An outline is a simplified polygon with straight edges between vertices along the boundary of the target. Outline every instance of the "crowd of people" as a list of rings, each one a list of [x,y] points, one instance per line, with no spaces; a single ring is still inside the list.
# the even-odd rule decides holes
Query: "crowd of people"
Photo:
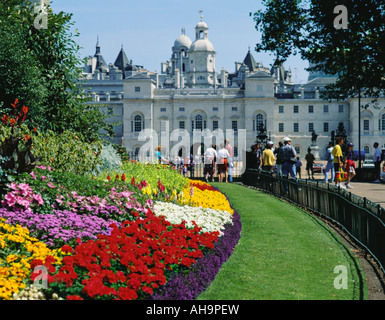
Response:
[[[291,139],[286,137],[275,147],[272,141],[267,142],[263,151],[260,144],[252,145],[251,150],[247,154],[247,167],[259,169],[274,173],[278,176],[284,176],[296,179],[301,177],[301,171],[302,163],[297,155],[295,148],[291,144]],[[356,174],[356,169],[355,158],[353,150],[354,145],[350,142],[346,146],[344,154],[341,147],[345,142],[343,138],[337,136],[336,143],[330,141],[326,150],[327,160],[323,179],[325,183],[334,183],[335,188],[353,188],[351,182]],[[375,150],[373,160],[375,167],[376,178],[374,183],[385,182],[385,162],[381,171],[382,155],[379,145],[376,141],[373,146]],[[309,148],[305,158],[308,179],[314,179],[314,165],[315,157]]]
[[[214,182],[214,178],[216,173],[219,182],[233,182],[232,172],[234,167],[233,160],[233,149],[228,138],[218,147],[214,143],[209,147],[200,155],[191,155],[184,158],[178,157],[172,161],[164,158],[161,154],[161,146],[156,147],[156,156],[159,163],[170,164],[178,168],[182,175],[189,173],[190,177],[194,177],[196,163],[202,161],[204,164],[203,172],[205,180]],[[263,149],[259,143],[251,146],[251,151],[246,153],[246,167],[258,169],[274,173],[278,176],[283,176],[296,179],[301,177],[301,173],[302,163],[299,158],[295,149],[291,144],[291,138],[285,137],[282,142],[280,141],[276,147],[272,141],[268,141]],[[335,188],[353,188],[351,182],[356,174],[356,166],[352,143],[347,143],[345,152],[343,154],[342,147],[344,140],[342,137],[336,137],[336,143],[329,142],[326,152],[327,163],[325,168],[323,181],[326,183],[334,183]],[[373,158],[376,176],[373,183],[385,182],[385,161],[381,170],[381,165],[383,158],[379,145],[376,141],[373,146],[375,151]],[[309,148],[305,158],[308,179],[314,179],[314,165],[315,157]]]
[[[233,171],[234,167],[233,158],[233,149],[228,139],[219,145],[219,149],[214,143],[209,147],[200,155],[196,155],[190,154],[190,156],[185,158],[178,156],[174,159],[167,159],[161,155],[161,150],[162,150],[161,146],[157,146],[155,155],[159,164],[167,164],[175,166],[180,173],[185,176],[190,172],[190,178],[194,178],[196,165],[201,161],[204,163],[203,175],[207,182],[209,181],[214,182],[216,173],[219,182],[233,182]]]

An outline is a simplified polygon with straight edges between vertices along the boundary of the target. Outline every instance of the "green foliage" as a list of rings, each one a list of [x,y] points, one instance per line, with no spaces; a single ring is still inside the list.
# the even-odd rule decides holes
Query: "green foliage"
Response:
[[[24,106],[21,107],[17,99],[12,105],[13,116],[5,115],[1,118],[0,131],[0,154],[1,160],[0,165],[1,171],[1,175],[0,179],[1,183],[8,180],[7,175],[18,174],[25,172],[31,172],[34,168],[38,159],[32,153],[32,135],[24,134],[23,129],[23,125],[28,113],[28,108]]]
[[[130,157],[127,151],[126,147],[116,144],[111,144],[118,153],[122,162],[130,161]]]
[[[82,175],[95,171],[100,164],[101,164],[99,156],[102,146],[100,141],[96,141],[90,143],[83,140],[73,132],[65,132],[58,134],[50,130],[45,133],[38,134],[34,139],[34,153],[40,157],[40,163],[60,171],[68,171]]]
[[[166,189],[166,193],[170,193],[172,190],[176,190],[178,193],[183,190],[183,188],[189,185],[189,179],[182,176],[175,170],[168,166],[147,164],[143,164],[139,162],[126,162],[122,164],[121,169],[117,170],[108,172],[104,172],[97,178],[99,179],[106,180],[109,175],[113,181],[116,176],[124,173],[127,183],[131,182],[134,177],[136,183],[140,183],[142,181],[146,181],[152,188],[156,189],[159,179]]]
[[[342,3],[338,0],[309,0],[264,0],[264,4],[266,8],[255,13],[254,18],[257,30],[262,32],[262,41],[256,47],[256,51],[271,51],[275,53],[279,63],[285,61],[291,54],[299,52],[301,57],[314,65],[309,71],[323,71],[327,74],[339,76],[336,83],[328,86],[323,94],[325,99],[344,99],[355,96],[360,91],[363,96],[372,97],[377,97],[382,94],[385,88],[385,80],[383,76],[385,72],[385,51],[382,44],[385,26],[385,13],[383,1],[375,0],[364,0],[360,1],[348,0]],[[334,12],[334,8],[339,5],[344,5],[348,11],[348,29],[335,29],[333,20],[338,16]]]
[[[67,131],[81,132],[90,140],[97,140],[103,131],[107,136],[113,133],[112,126],[104,120],[108,117],[98,107],[86,104],[87,100],[84,95],[80,81],[83,63],[79,56],[79,46],[74,39],[79,33],[72,34],[71,29],[73,25],[72,14],[62,12],[54,13],[50,7],[47,9],[48,29],[35,29],[34,22],[37,16],[32,7],[30,1],[22,0],[9,0],[0,3],[0,20],[2,27],[0,34],[0,71],[4,76],[0,81],[0,105],[7,106],[17,96],[21,103],[27,105],[31,108],[30,118],[28,122],[30,127],[38,126],[41,131],[51,130],[60,133]],[[0,111],[7,112],[7,107],[0,107]]]

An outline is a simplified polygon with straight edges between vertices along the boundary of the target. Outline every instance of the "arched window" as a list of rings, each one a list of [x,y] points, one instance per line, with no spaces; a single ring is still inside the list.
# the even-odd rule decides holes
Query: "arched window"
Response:
[[[235,146],[233,152],[234,150],[234,157],[237,158],[238,156],[238,147]]]
[[[195,129],[202,130],[203,128],[202,116],[201,115],[197,115],[195,119]]]
[[[297,155],[299,155],[301,150],[302,149],[298,146],[295,146],[295,150]]]
[[[142,117],[140,115],[136,115],[134,119],[134,131],[136,132],[140,132],[142,129]]]
[[[365,146],[364,149],[365,154],[369,154],[370,150],[369,146]]]
[[[207,128],[207,125],[206,116],[203,112],[203,114],[200,112],[192,115],[191,121],[192,125],[192,130],[196,129],[197,130],[202,130]]]
[[[253,131],[258,131],[262,123],[263,125],[264,123],[264,118],[262,114],[258,114],[253,122]]]

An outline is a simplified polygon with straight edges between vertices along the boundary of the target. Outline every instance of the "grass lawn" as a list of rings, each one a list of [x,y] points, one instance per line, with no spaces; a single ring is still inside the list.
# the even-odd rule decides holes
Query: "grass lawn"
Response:
[[[362,298],[367,299],[367,289],[365,277],[356,259],[351,252],[324,223],[295,206],[282,201],[270,195],[249,188],[234,184],[214,183],[220,190],[226,194],[234,207],[240,214],[242,221],[242,231],[240,240],[231,257],[222,267],[216,278],[207,290],[198,297],[199,300],[289,300],[298,299],[303,300],[358,299]],[[345,266],[348,272],[348,289],[334,289],[334,279],[339,275],[334,272],[334,268],[340,265]]]

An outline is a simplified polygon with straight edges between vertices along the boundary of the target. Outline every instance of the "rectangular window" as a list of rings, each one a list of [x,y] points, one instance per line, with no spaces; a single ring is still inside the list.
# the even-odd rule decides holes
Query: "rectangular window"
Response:
[[[329,106],[328,105],[324,105],[323,107],[324,111],[324,113],[328,113],[329,111]]]
[[[279,132],[284,132],[284,123],[279,123]]]
[[[299,112],[299,108],[296,104],[293,108],[293,113],[298,113]]]
[[[161,107],[160,112],[166,112],[166,108],[162,108]]]
[[[284,106],[279,106],[279,113],[284,113]]]
[[[179,121],[179,129],[185,129],[185,121]]]
[[[299,132],[299,123],[294,123],[294,129],[293,127],[294,131],[293,129],[294,132]]]
[[[310,105],[308,107],[308,112],[310,113],[314,113],[314,106]]]
[[[218,121],[214,120],[213,123],[213,130],[214,130],[218,129],[219,125],[218,126]]]
[[[217,112],[218,111],[218,107],[213,107],[213,112]]]
[[[369,131],[370,129],[369,120],[364,120],[363,123],[363,130],[365,131]]]
[[[180,107],[182,108],[179,108],[179,112],[185,112],[185,108],[184,107]]]
[[[140,90],[141,92],[140,87],[135,87],[135,92],[140,92]]]
[[[238,129],[238,122],[236,121],[232,121],[232,129],[235,131],[239,130]]]
[[[257,92],[262,92],[262,85],[257,85],[256,90],[257,88]]]
[[[309,131],[309,132],[313,132],[314,128],[314,123],[309,123],[309,129],[308,127]]]
[[[238,111],[238,108],[236,107],[232,107],[232,111],[234,112]]]
[[[338,108],[339,113],[343,113],[344,111],[344,105],[339,105]]]
[[[329,123],[327,122],[325,122],[323,126],[324,126],[324,132],[329,132]]]

